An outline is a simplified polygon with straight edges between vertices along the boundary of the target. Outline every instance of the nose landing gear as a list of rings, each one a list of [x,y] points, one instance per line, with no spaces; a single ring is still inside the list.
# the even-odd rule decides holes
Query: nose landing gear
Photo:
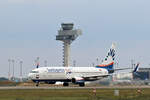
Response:
[[[37,88],[39,86],[39,82],[37,80],[36,85]]]

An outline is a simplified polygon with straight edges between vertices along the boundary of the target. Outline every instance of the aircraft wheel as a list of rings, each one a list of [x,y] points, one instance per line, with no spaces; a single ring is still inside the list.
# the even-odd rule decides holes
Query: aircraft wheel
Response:
[[[36,82],[36,87],[40,86],[39,85],[39,82]]]
[[[84,87],[85,85],[85,83],[79,83],[80,88],[81,87]]]
[[[63,86],[69,86],[69,83],[65,82],[64,81]]]

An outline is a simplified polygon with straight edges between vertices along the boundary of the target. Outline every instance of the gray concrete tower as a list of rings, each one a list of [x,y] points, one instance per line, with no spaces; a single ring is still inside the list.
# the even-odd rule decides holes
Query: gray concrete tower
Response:
[[[73,41],[80,35],[82,34],[81,30],[79,29],[73,29],[74,24],[72,23],[63,23],[61,24],[61,28],[62,29],[58,30],[58,35],[56,36],[56,40],[62,41],[63,43],[63,66],[67,67],[70,66],[70,62],[69,64],[70,60],[70,46]]]

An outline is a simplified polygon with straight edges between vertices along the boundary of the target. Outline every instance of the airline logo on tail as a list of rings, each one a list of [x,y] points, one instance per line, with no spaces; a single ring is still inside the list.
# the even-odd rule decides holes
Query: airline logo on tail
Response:
[[[108,56],[106,57],[110,56],[114,59],[113,60],[115,59],[115,51],[114,46],[113,49],[112,47],[108,53]]]
[[[110,74],[111,73],[114,72],[114,68],[113,68],[115,57],[115,44],[113,43],[107,55],[100,65],[96,66],[96,68],[104,68],[108,70]]]

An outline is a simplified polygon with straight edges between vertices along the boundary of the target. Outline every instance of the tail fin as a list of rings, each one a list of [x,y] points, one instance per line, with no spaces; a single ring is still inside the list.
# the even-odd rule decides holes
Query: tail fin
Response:
[[[113,73],[114,71],[113,64],[114,66],[115,54],[115,45],[113,42],[112,45],[109,51],[108,52],[107,56],[105,58],[100,65],[96,66],[98,68],[104,68],[108,70],[110,72],[108,73]]]
[[[139,67],[139,63],[138,63],[132,72],[134,76],[139,77],[141,77],[139,73],[137,73],[138,67]]]
[[[139,64],[138,62],[135,68],[134,67],[133,73],[137,72],[138,66],[139,68]]]

